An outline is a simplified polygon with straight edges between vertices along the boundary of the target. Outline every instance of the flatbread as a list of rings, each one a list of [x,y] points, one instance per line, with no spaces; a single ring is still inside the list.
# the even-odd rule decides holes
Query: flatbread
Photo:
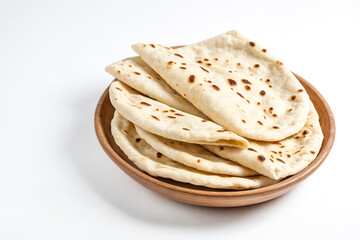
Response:
[[[144,130],[137,126],[135,126],[136,130],[140,137],[144,139],[149,145],[157,151],[161,153],[171,159],[175,161],[183,164],[190,167],[203,171],[215,174],[222,174],[241,177],[258,175],[258,173],[250,169],[244,167],[232,161],[226,160],[217,156],[199,145],[190,143],[181,142],[164,138],[153,134]]]
[[[207,119],[207,117],[196,108],[192,104],[182,97],[174,90],[149,66],[139,57],[133,57],[119,61],[107,66],[105,70],[117,79],[123,82],[141,93],[172,107],[197,116]]]
[[[296,78],[279,60],[258,44],[242,36],[236,31],[232,31],[201,42],[174,50],[157,44],[136,44],[132,47],[148,65],[152,68],[175,90],[216,123],[244,137],[256,140],[267,141],[278,141],[297,133],[305,124],[309,110],[310,100],[305,90]]]
[[[315,159],[319,152],[323,141],[323,135],[319,121],[319,117],[312,103],[306,124],[298,133],[288,138],[281,141],[272,143],[249,140],[249,149],[240,151],[235,148],[224,147],[204,146],[209,150],[222,157],[231,160],[256,171],[261,174],[273,179],[280,179],[297,173],[306,167]]]
[[[238,147],[241,148],[247,148],[248,144],[247,140],[224,128],[212,122],[168,106],[157,101],[144,96],[120,81],[114,81],[109,88],[110,101],[115,108],[123,117],[147,131],[163,137],[175,140],[192,143],[217,145]]]
[[[115,112],[114,117],[111,123],[111,131],[117,144],[132,162],[134,162],[137,167],[151,175],[157,177],[169,178],[181,182],[189,183],[194,185],[210,187],[210,188],[231,189],[239,190],[257,188],[276,183],[276,181],[263,176],[258,176],[242,178],[238,177],[220,176],[214,175],[191,168],[171,160],[154,149],[149,145],[137,134],[133,124],[121,116],[119,113]]]

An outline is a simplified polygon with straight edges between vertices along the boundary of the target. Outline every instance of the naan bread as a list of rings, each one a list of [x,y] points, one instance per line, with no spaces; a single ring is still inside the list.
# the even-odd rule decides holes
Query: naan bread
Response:
[[[132,57],[127,59],[116,62],[106,67],[106,71],[117,79],[145,95],[146,95],[165,104],[169,105],[169,106],[200,117],[207,119],[207,117],[197,109],[189,102],[184,98],[182,97],[174,90],[154,71],[139,57]]]
[[[115,111],[114,118],[111,123],[111,131],[117,144],[128,157],[137,167],[153,176],[168,178],[181,182],[189,183],[195,185],[204,186],[212,188],[229,189],[241,190],[246,189],[250,189],[263,187],[277,182],[264,176],[245,177],[247,178],[211,175],[211,174],[194,169],[173,161],[154,149],[149,145],[137,134],[133,124],[128,121]]]
[[[150,146],[167,157],[175,161],[196,169],[207,172],[217,174],[222,174],[242,177],[247,176],[251,176],[258,175],[258,173],[254,171],[244,167],[232,161],[226,160],[215,155],[199,145],[195,144],[187,143],[168,139],[158,136],[146,131],[135,125],[136,130],[140,137],[146,141]]]
[[[256,140],[269,141],[278,141],[297,133],[305,124],[309,110],[310,99],[302,86],[289,70],[284,67],[283,63],[273,56],[264,48],[242,36],[236,31],[232,31],[202,42],[177,49],[173,49],[155,44],[136,44],[132,46],[142,59],[156,71],[169,85],[201,111],[215,122],[241,136]]]
[[[222,157],[231,160],[256,171],[261,174],[273,179],[280,179],[297,173],[309,165],[316,157],[321,147],[323,139],[323,134],[320,125],[318,115],[312,103],[306,124],[298,133],[281,141],[272,143],[249,140],[250,144],[248,150],[239,150],[235,148],[224,147],[204,146],[209,150]]]
[[[125,84],[119,81],[114,81],[110,86],[109,90],[110,100],[112,104],[115,108],[123,117],[142,128],[150,132],[163,137],[175,140],[192,143],[217,145],[228,146],[243,148],[247,148],[249,144],[247,140],[235,134],[212,122],[168,106],[164,104],[144,96],[129,87]]]

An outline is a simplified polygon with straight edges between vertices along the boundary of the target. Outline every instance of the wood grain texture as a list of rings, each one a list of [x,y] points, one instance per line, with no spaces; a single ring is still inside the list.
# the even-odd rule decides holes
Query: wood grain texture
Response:
[[[157,177],[153,177],[138,169],[127,157],[116,144],[112,136],[110,124],[113,117],[114,109],[110,102],[109,98],[108,89],[106,89],[98,103],[95,114],[95,129],[97,137],[103,149],[112,160],[119,167],[128,175],[143,186],[168,198],[185,203],[196,205],[214,207],[232,207],[256,204],[270,200],[280,196],[288,192],[297,184],[313,173],[323,162],[328,155],[332,147],[335,136],[335,124],[332,112],[326,101],[318,91],[309,83],[298,75],[294,74],[299,80],[306,90],[310,97],[319,115],[321,127],[324,134],[324,139],[322,147],[316,159],[307,167],[295,175],[289,177],[276,184],[258,189],[238,191],[232,190],[220,190],[196,186],[167,179]],[[121,189],[114,189],[115,192]]]

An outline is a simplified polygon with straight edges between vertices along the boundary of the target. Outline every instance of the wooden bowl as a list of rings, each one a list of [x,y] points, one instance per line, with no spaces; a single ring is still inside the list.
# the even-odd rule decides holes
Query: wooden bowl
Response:
[[[324,138],[322,147],[316,159],[308,166],[300,172],[281,181],[273,185],[257,189],[237,191],[235,190],[220,190],[196,186],[189,184],[177,182],[169,179],[153,177],[140,170],[133,164],[116,144],[111,133],[110,123],[113,117],[114,109],[110,102],[109,98],[108,89],[106,89],[98,103],[95,114],[95,129],[97,137],[103,149],[112,160],[119,167],[128,175],[136,181],[151,190],[171,199],[182,202],[195,205],[217,207],[230,207],[250,205],[267,201],[280,196],[288,192],[297,184],[314,172],[322,163],[330,152],[334,141],[335,133],[335,126],[333,114],[328,104],[319,92],[309,83],[298,75],[294,74],[299,80],[306,90],[315,106],[320,118],[321,127],[324,134]]]

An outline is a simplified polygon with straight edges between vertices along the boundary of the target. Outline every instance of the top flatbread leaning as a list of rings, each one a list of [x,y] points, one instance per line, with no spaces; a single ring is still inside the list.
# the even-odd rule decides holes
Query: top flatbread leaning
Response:
[[[278,141],[297,133],[304,125],[308,116],[310,100],[306,92],[302,86],[289,70],[284,67],[283,63],[273,56],[264,48],[242,36],[236,31],[232,31],[207,40],[175,50],[156,44],[136,44],[132,46],[142,59],[164,79],[169,85],[201,111],[215,122],[241,136],[256,140],[269,141]]]

